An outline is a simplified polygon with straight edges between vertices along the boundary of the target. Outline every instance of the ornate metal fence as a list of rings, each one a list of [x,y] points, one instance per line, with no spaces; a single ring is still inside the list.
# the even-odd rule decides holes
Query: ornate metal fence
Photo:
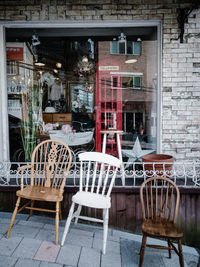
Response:
[[[122,179],[122,170],[119,170],[115,181],[115,187],[139,187],[146,178],[157,175],[166,176],[170,177],[178,186],[183,187],[196,187],[200,186],[200,161],[175,161],[171,169],[167,168],[168,163],[163,162],[162,165],[163,166],[162,170],[157,168],[158,163],[150,163],[134,162],[130,164],[124,164],[124,168],[125,184],[123,184]],[[0,162],[0,186],[19,186],[21,178],[17,170],[17,168],[23,165],[26,165],[26,163],[18,162]],[[73,164],[66,182],[66,186],[77,187],[79,184],[79,172],[80,168],[79,163],[75,163],[77,164]],[[28,184],[30,181],[30,172],[24,172],[24,185]],[[150,169],[145,167],[150,164],[151,164],[152,168]]]

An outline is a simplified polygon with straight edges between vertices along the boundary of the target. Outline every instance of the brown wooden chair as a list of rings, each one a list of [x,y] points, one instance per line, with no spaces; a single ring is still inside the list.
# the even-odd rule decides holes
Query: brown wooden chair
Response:
[[[47,212],[56,213],[55,220],[56,230],[56,234],[55,243],[58,243],[59,214],[61,218],[61,202],[63,198],[63,195],[66,178],[69,172],[70,167],[72,158],[70,148],[64,143],[59,141],[53,140],[46,140],[37,145],[33,152],[31,161],[31,165],[27,165],[19,168],[19,172],[21,172],[21,189],[15,193],[18,198],[16,204],[9,227],[7,234],[7,238],[9,237],[11,229],[15,219],[16,215],[20,212],[25,208],[30,210],[30,216],[32,216],[32,211],[34,210]],[[56,203],[56,209],[47,209],[34,207],[34,200],[52,202]],[[27,185],[24,189],[24,173],[30,172],[30,185]],[[20,202],[22,198],[30,200],[20,208],[19,207]]]
[[[167,249],[169,254],[169,258],[171,258],[171,250],[175,251],[179,257],[180,266],[183,267],[184,263],[182,252],[182,246],[181,239],[182,241],[183,234],[180,230],[176,224],[178,210],[180,197],[179,189],[178,188],[173,181],[168,178],[162,177],[152,177],[143,182],[140,189],[140,199],[141,203],[143,220],[142,229],[143,234],[142,243],[140,251],[140,257],[139,266],[141,267],[143,262],[144,257],[145,247],[150,247],[154,248]],[[146,242],[148,236],[154,238],[160,238],[165,240],[168,242],[168,246],[163,246],[148,244]],[[176,247],[171,241],[178,241],[178,250]]]

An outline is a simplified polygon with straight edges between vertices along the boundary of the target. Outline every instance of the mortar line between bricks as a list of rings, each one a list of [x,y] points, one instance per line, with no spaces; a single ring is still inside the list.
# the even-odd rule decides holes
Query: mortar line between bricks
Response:
[[[43,242],[44,241],[42,241],[39,247],[35,253],[32,259],[34,259],[37,252],[40,248]]]
[[[58,244],[59,246],[60,247],[55,260],[55,263],[57,263],[57,259],[61,249],[61,245]]]
[[[18,257],[17,261],[16,262],[13,266],[14,267],[15,267],[20,258]]]
[[[120,253],[121,265],[122,267],[122,257],[121,244],[121,236],[119,239]]]
[[[18,245],[14,250],[12,254],[9,256],[13,256],[14,253],[19,246],[22,242],[24,238],[23,236],[22,238]],[[9,236],[9,238],[10,238],[10,237]]]
[[[94,244],[95,232],[93,232],[93,237],[92,244],[92,248],[94,248]]]
[[[81,245],[81,248],[78,260],[77,265],[77,267],[78,267],[78,266],[80,259],[83,248]]]
[[[100,252],[100,267],[101,267],[102,263],[102,255],[103,255],[101,251]]]

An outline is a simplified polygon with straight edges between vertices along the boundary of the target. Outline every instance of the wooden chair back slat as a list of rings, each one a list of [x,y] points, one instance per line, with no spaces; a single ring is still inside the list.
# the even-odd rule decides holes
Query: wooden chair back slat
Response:
[[[37,181],[38,183],[38,185],[44,186],[45,177],[45,173],[42,169],[42,167],[43,167],[41,163],[40,164],[36,164],[37,168],[38,176],[38,181],[35,178],[35,185],[37,185]],[[42,156],[43,150],[44,145],[41,145],[41,149],[40,150],[38,149],[36,153],[37,153],[37,160],[36,158],[35,162],[39,162]]]
[[[150,183],[150,192],[151,196],[150,194],[151,206],[151,217],[153,218],[154,217],[153,206],[153,199],[152,186],[152,180]]]
[[[55,188],[60,187],[61,185],[64,173],[66,171],[66,167],[68,162],[67,151],[63,148],[65,147],[62,147],[60,152],[59,159],[58,157],[55,171],[53,178],[53,183]],[[56,176],[57,172],[58,173],[58,177],[60,177],[62,178],[58,180]],[[66,160],[67,161],[62,160],[64,157]],[[59,167],[60,165],[60,169]]]
[[[108,196],[111,192],[112,187],[118,170],[119,167],[120,169],[120,164],[121,164],[119,159],[107,154],[99,152],[85,152],[79,154],[80,164],[81,169],[80,170],[80,191],[84,191],[93,193],[98,194],[102,194]],[[86,174],[86,178],[85,187],[83,186],[84,184],[84,178]],[[111,171],[111,167],[112,169],[112,174]],[[108,189],[107,191],[106,193],[106,189]]]
[[[145,185],[146,191],[146,202],[147,214],[147,218],[151,217],[150,216],[149,207],[149,198],[148,189],[148,185],[147,184]],[[145,212],[144,210],[143,215]],[[144,204],[143,205],[144,207]]]
[[[161,190],[160,203],[160,207],[159,218],[161,219],[162,210],[163,196],[163,179],[161,182]]]
[[[152,219],[159,220],[164,219],[170,221],[176,222],[177,215],[180,198],[180,194],[178,188],[173,181],[168,178],[164,177],[153,177],[144,181],[140,189],[140,200],[141,202],[143,219]]]
[[[166,219],[167,213],[167,208],[168,200],[169,188],[169,184],[167,181],[167,188],[165,197],[164,208],[164,216]]]
[[[170,220],[172,211],[172,207],[173,197],[173,189],[175,188],[172,188],[171,191],[169,203],[169,207],[168,220]]]
[[[65,172],[69,172],[69,167],[70,169],[72,159],[71,152],[69,148],[65,143],[55,140],[46,140],[41,143],[37,145],[32,155],[32,164],[35,168],[32,168],[31,177],[31,185],[37,186],[41,186],[59,188],[64,187],[64,185],[66,177]]]
[[[56,188],[58,184],[58,180],[56,180],[56,175],[57,173],[60,178],[61,174],[61,170],[63,169],[65,172],[64,163],[63,161],[61,162],[62,156],[63,158],[63,154],[64,152],[62,147],[61,150],[59,154],[59,157],[57,159],[57,164],[55,166],[55,170],[53,174],[52,180],[52,184],[55,186],[52,186]],[[61,167],[59,171],[58,167],[61,163],[61,165],[60,167]]]
[[[156,193],[156,200],[155,209],[155,213],[156,219],[159,215],[159,212],[157,204],[158,200],[158,193],[157,180],[155,181]]]

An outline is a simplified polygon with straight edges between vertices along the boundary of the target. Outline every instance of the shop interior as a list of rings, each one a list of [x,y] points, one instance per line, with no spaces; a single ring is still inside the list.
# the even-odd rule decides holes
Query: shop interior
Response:
[[[140,27],[130,28],[92,28],[88,29],[44,28],[28,28],[6,29],[7,77],[9,125],[11,143],[18,138],[18,142],[14,141],[15,145],[10,148],[10,155],[11,161],[21,161],[30,159],[31,154],[36,144],[48,136],[50,131],[64,129],[65,134],[92,131],[94,143],[93,149],[100,152],[102,148],[102,136],[99,131],[106,129],[123,130],[122,145],[126,148],[132,148],[138,136],[141,149],[151,149],[156,151],[157,107],[157,31],[156,27]],[[116,142],[111,139],[107,152],[115,155],[116,147]]]

